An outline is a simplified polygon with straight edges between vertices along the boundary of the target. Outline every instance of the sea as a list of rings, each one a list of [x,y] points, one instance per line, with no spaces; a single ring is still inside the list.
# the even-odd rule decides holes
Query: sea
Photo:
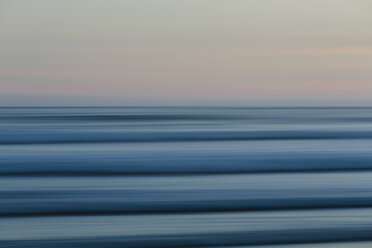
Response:
[[[83,247],[118,248],[230,248],[234,247],[291,248],[372,248],[372,108],[368,107],[1,107],[0,112],[0,248],[79,248]]]

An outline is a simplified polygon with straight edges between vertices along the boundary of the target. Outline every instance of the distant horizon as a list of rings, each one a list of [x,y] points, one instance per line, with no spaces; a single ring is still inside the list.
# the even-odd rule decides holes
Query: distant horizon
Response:
[[[82,100],[80,97],[72,98],[66,100],[63,98],[49,99],[54,97],[48,97],[46,101],[43,97],[37,97],[29,99],[25,99],[25,96],[20,102],[17,96],[11,100],[8,99],[13,97],[8,95],[5,100],[0,94],[0,107],[295,107],[338,107],[342,108],[347,107],[372,107],[372,101],[292,101],[288,100],[254,101],[187,101],[142,101],[126,101],[122,99],[117,99],[87,98]]]
[[[196,105],[188,104],[173,104],[175,105],[167,104],[133,104],[111,105],[107,104],[97,105],[88,104],[74,105],[61,104],[39,105],[29,105],[0,105],[0,108],[372,108],[372,104],[367,104],[363,105],[359,104],[348,104],[350,105],[342,104],[293,104],[255,104],[228,104],[224,105],[218,104],[203,104]]]

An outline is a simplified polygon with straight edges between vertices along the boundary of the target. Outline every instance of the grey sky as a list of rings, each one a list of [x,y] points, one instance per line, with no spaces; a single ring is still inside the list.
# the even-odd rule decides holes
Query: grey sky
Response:
[[[115,104],[240,103],[258,102],[262,103],[281,102],[290,104],[326,102],[359,103],[372,103],[372,9],[372,1],[364,0],[132,0],[0,0],[0,105],[25,104]]]

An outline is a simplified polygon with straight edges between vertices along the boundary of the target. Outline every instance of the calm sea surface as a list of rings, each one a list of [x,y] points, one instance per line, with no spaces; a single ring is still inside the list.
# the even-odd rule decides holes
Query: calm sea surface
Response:
[[[90,107],[86,108],[0,108],[0,247],[52,247],[75,248],[86,247],[165,248],[216,247],[331,248],[372,248],[372,159],[372,108],[284,108],[162,107]]]

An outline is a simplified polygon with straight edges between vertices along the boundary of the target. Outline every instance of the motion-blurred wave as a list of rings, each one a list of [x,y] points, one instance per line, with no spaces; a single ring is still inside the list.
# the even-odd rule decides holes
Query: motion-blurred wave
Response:
[[[340,242],[336,247],[371,247],[372,229],[372,108],[206,108],[105,107],[101,108],[0,108],[0,222],[0,247],[215,247],[269,245],[284,245],[306,243]],[[345,242],[365,242],[350,246]],[[311,246],[322,247],[319,243]]]

